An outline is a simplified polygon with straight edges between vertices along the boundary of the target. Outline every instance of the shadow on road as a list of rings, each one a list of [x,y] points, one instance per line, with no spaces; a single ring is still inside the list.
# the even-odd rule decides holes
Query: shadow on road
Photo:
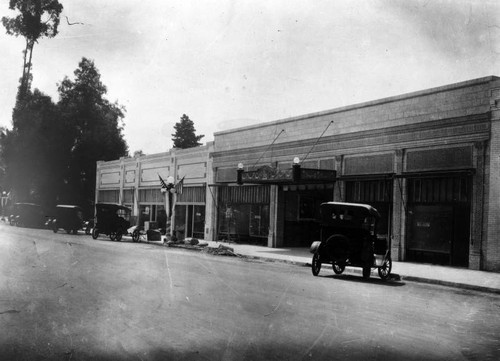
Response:
[[[378,278],[372,277],[368,279],[365,279],[360,276],[354,275],[335,275],[319,276],[317,277],[329,278],[342,281],[354,282],[361,283],[366,283],[375,284],[383,286],[394,287],[398,287],[405,286],[407,283],[400,281],[400,276],[395,274],[390,276],[392,277],[387,280],[382,280]]]

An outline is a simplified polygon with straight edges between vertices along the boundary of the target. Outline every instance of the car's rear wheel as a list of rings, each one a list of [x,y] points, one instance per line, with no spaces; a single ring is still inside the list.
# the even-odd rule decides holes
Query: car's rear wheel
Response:
[[[349,239],[345,236],[341,234],[333,234],[325,241],[328,258],[332,261],[337,260],[344,260],[350,258],[350,247],[351,247]]]
[[[115,236],[115,240],[119,242],[120,241],[121,241],[123,234],[122,230],[120,229],[119,228],[116,232]]]
[[[117,232],[114,231],[110,232],[109,236],[112,241],[115,241],[116,239],[116,233]]]
[[[320,256],[318,252],[314,254],[312,260],[312,274],[316,277],[319,273],[321,269],[321,267]]]
[[[392,261],[390,256],[388,256],[386,260],[383,265],[384,266],[379,267],[378,270],[379,277],[383,280],[387,280],[390,276],[390,275],[392,268]]]
[[[99,231],[95,226],[92,231],[92,237],[93,239],[97,239],[99,235]]]
[[[333,270],[335,274],[339,274],[338,275],[343,273],[345,269],[345,264],[340,264],[336,262],[335,261],[332,265]]]

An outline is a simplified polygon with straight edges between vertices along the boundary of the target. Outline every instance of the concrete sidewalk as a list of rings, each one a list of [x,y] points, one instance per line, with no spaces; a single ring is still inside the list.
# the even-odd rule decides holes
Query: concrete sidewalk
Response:
[[[400,276],[400,280],[436,284],[459,288],[500,294],[500,273],[472,270],[461,268],[403,262],[393,262],[391,274]],[[285,262],[305,266],[311,266],[312,255],[309,251],[309,248],[270,248],[258,246],[220,242],[208,242],[209,247],[217,247],[221,244],[233,248],[235,253],[249,257]],[[361,276],[361,268],[351,267],[346,267],[345,274],[353,274]],[[322,268],[321,272],[329,272],[333,273],[331,266],[324,264]],[[377,271],[372,269],[372,277],[378,277]]]
[[[391,273],[402,280],[407,281],[435,284],[463,289],[500,294],[500,273],[470,270],[468,269],[426,264],[421,264],[405,262],[393,262]],[[309,251],[309,248],[270,248],[261,246],[211,241],[204,241],[210,247],[216,248],[220,245],[233,248],[235,253],[239,255],[251,258],[284,262],[304,266],[311,266],[312,255]],[[351,267],[346,267],[344,274],[348,274],[361,276],[361,268]],[[321,273],[334,272],[329,265],[324,264]],[[379,278],[376,269],[372,269],[372,277]],[[163,245],[163,241],[159,242],[148,242]],[[147,242],[143,238],[142,242]]]

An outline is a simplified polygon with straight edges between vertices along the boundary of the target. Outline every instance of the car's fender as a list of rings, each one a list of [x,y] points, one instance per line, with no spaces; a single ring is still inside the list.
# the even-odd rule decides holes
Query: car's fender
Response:
[[[311,244],[310,249],[310,253],[315,254],[318,250],[321,244],[321,241],[315,241]]]

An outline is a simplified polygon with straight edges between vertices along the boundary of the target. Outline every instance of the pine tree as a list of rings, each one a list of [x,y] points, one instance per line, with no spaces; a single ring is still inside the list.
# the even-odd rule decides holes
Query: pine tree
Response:
[[[193,121],[185,114],[183,114],[179,121],[174,125],[175,133],[176,134],[172,134],[172,139],[174,148],[179,148],[183,149],[190,148],[201,145],[203,144],[198,142],[205,136],[203,135],[196,136]]]
[[[72,194],[81,196],[76,201],[85,207],[90,205],[94,199],[96,160],[113,160],[128,155],[128,147],[123,134],[123,121],[125,109],[116,102],[112,103],[106,98],[107,90],[106,86],[102,83],[100,73],[93,61],[84,57],[80,62],[78,68],[74,71],[75,79],[71,80],[67,77],[58,85],[60,100],[58,104],[59,109],[65,120],[73,125],[71,160],[68,170],[67,185]]]

